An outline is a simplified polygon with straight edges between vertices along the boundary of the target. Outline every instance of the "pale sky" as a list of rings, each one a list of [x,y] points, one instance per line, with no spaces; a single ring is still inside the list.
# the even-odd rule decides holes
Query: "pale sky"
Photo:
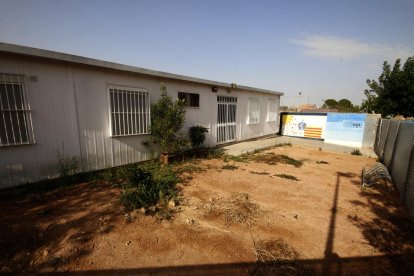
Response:
[[[414,1],[405,0],[347,1],[217,1],[213,0],[163,1],[153,0],[149,1],[112,1],[72,0],[68,1],[24,0],[0,0],[0,41],[94,58],[161,71],[285,92],[285,103],[294,104],[305,103],[309,99],[310,103],[321,104],[323,99],[332,98],[339,99],[348,98],[355,104],[361,104],[367,78],[379,78],[383,61],[388,60],[392,65],[397,58],[405,59],[414,55]],[[297,98],[300,91],[303,97]]]

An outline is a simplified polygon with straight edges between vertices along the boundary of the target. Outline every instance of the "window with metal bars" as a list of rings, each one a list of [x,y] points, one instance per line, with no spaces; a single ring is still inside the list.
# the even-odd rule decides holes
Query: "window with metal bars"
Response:
[[[21,75],[13,74],[0,73],[0,146],[8,146],[28,144],[34,143],[33,127],[32,125],[31,112],[26,93],[26,88],[25,77]]]
[[[110,108],[111,117],[110,115],[111,127],[111,136],[127,136],[132,135],[147,134],[149,133],[150,119],[150,103],[149,94],[146,90],[133,88],[111,87],[109,88]]]

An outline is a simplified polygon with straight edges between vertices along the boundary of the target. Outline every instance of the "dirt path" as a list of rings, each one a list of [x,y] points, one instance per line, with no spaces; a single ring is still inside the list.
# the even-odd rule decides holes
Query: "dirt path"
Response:
[[[100,273],[132,273],[145,272],[191,274],[197,273],[216,274],[238,273],[247,274],[257,269],[255,262],[258,255],[258,244],[278,240],[284,244],[285,254],[297,253],[295,261],[311,266],[313,271],[350,274],[369,273],[387,274],[414,270],[407,256],[413,251],[412,230],[405,207],[400,205],[396,194],[379,185],[365,191],[360,190],[360,172],[363,166],[372,165],[376,160],[357,156],[323,152],[293,146],[272,149],[259,154],[268,157],[285,155],[304,162],[299,168],[282,161],[272,165],[260,162],[239,162],[228,159],[197,160],[183,176],[187,181],[182,186],[184,200],[174,220],[158,222],[152,217],[136,212],[130,213],[131,221],[127,222],[124,209],[118,202],[119,190],[105,183],[83,184],[56,190],[49,193],[0,202],[0,266],[3,272],[12,271],[94,271]],[[286,179],[296,176],[298,180]]]

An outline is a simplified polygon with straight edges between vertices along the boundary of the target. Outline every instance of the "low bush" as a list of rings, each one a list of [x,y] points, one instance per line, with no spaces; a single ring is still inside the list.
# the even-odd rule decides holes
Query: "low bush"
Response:
[[[288,164],[292,165],[296,167],[301,167],[303,164],[303,160],[298,160],[290,157],[286,155],[283,155],[281,156],[285,163]]]
[[[208,133],[208,128],[207,128],[203,126],[198,125],[190,127],[189,132],[189,134],[191,142],[193,148],[198,148],[202,145],[205,140],[205,134]]]
[[[226,164],[222,166],[221,169],[229,170],[233,170],[238,169],[238,166],[230,164]]]
[[[151,206],[159,205],[166,205],[169,200],[176,200],[178,197],[178,190],[176,185],[180,179],[174,174],[169,166],[160,167],[156,162],[143,165],[136,165],[128,167],[125,171],[126,184],[123,185],[120,200],[128,209],[135,209],[143,207],[147,208]]]
[[[60,177],[65,177],[71,175],[77,174],[79,172],[80,162],[79,157],[75,156],[70,157],[66,154],[64,154],[64,148],[62,152],[58,150],[56,150],[57,165],[57,169]]]
[[[361,156],[362,154],[359,149],[354,149],[351,153],[351,155]]]

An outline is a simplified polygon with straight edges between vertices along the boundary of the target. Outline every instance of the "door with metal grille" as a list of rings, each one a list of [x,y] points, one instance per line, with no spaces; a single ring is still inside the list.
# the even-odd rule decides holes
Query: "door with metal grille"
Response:
[[[236,120],[237,98],[235,97],[221,96],[217,96],[218,109],[217,118],[217,143],[223,143],[228,142],[235,141],[236,135]]]

